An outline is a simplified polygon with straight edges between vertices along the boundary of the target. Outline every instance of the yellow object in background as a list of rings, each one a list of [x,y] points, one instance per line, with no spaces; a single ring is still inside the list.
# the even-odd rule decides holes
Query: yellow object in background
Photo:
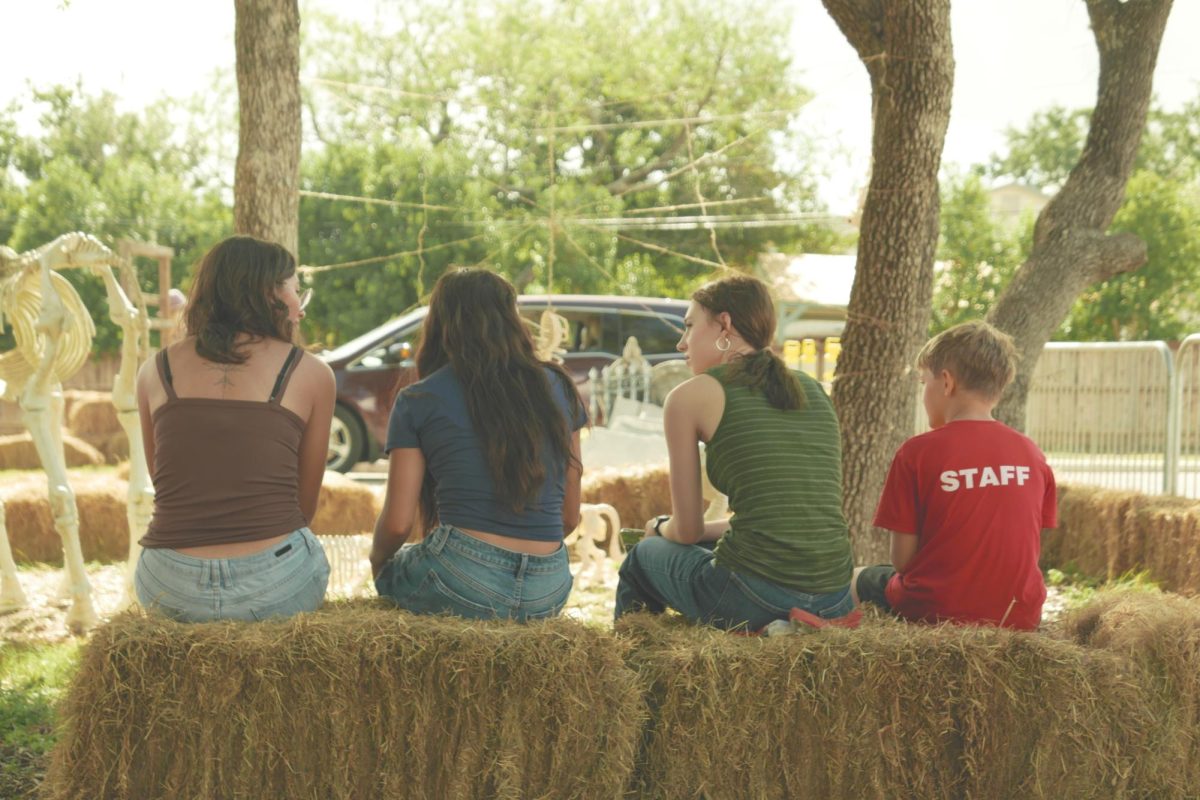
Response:
[[[788,368],[793,369],[799,369],[801,360],[801,341],[793,339],[789,339],[784,342],[783,349],[783,359]]]

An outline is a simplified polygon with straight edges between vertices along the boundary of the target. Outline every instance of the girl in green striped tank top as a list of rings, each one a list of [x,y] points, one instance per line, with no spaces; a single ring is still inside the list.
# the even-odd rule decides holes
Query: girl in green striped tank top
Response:
[[[723,628],[757,630],[797,607],[825,618],[837,618],[854,610],[849,588],[853,560],[842,507],[840,430],[831,404],[819,382],[789,369],[771,349],[777,319],[768,286],[753,277],[739,275],[708,283],[693,294],[678,349],[685,354],[694,376],[671,392],[664,406],[664,425],[670,462],[671,511],[646,522],[646,537],[630,551],[620,569],[615,616],[634,611],[662,612],[672,607],[691,620]],[[704,467],[714,487],[728,496],[731,515],[717,520],[704,519],[700,470]],[[700,446],[705,445],[706,465],[701,461]]]

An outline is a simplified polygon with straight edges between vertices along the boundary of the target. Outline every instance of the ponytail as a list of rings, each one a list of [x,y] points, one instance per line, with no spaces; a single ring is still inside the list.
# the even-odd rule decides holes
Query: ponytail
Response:
[[[772,407],[782,410],[798,410],[805,406],[805,396],[803,388],[798,378],[786,365],[780,357],[769,348],[763,348],[752,354],[735,359],[730,365],[726,375],[726,382],[732,385],[740,385],[762,393]]]

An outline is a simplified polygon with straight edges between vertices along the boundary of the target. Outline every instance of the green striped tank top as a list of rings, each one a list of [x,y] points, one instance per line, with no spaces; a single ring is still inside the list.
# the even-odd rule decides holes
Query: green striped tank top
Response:
[[[728,496],[731,510],[730,528],[715,548],[715,562],[731,571],[754,575],[797,591],[818,594],[840,591],[849,585],[853,564],[847,527],[842,508],[841,447],[839,425],[830,400],[819,383],[803,373],[797,373],[806,397],[802,409],[785,411],[772,407],[761,392],[725,382],[726,365],[707,371],[723,385],[726,401],[723,415],[706,450],[706,470],[713,487]]]

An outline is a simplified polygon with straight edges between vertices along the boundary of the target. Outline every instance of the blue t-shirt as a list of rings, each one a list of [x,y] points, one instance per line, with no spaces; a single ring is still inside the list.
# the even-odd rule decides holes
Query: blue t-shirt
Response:
[[[397,398],[390,417],[386,448],[419,448],[423,452],[428,470],[435,479],[440,523],[524,539],[559,541],[564,536],[562,516],[566,467],[564,459],[554,452],[547,437],[541,449],[547,478],[534,502],[517,513],[499,499],[485,460],[483,447],[472,425],[462,387],[452,367],[448,365],[402,391]],[[565,418],[571,419],[570,429],[577,430],[586,423],[586,412],[580,407],[572,420],[564,382],[560,375],[547,368],[546,372],[556,401]]]

